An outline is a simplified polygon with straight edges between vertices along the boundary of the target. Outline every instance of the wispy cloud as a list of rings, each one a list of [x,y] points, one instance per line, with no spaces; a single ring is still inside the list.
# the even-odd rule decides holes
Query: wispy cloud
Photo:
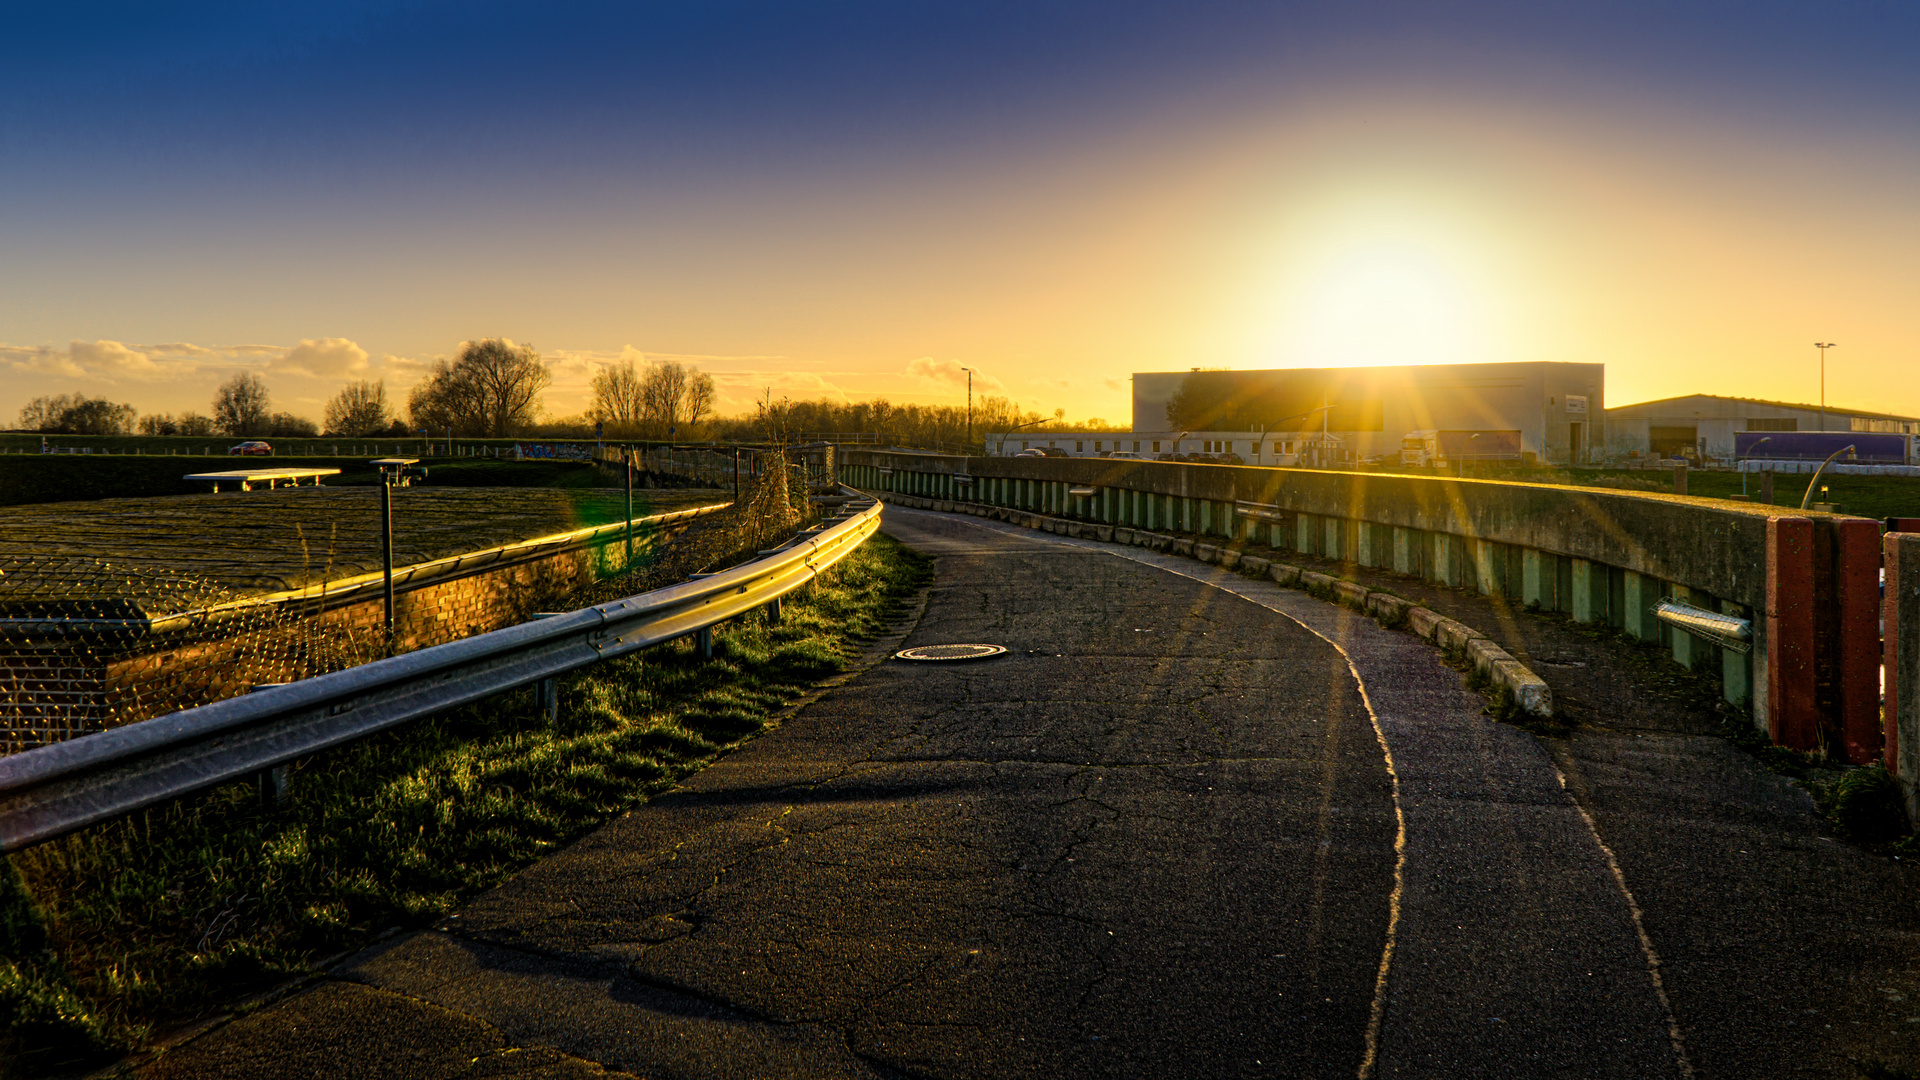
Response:
[[[956,360],[939,360],[924,356],[913,360],[907,365],[906,374],[942,387],[964,389],[968,384],[968,372],[966,367]],[[973,384],[976,390],[996,390],[1004,393],[1007,389],[1000,380],[991,375],[975,371],[973,375]]]

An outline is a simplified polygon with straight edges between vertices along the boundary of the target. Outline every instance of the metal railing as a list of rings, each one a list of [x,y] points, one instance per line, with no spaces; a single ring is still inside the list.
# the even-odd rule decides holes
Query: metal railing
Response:
[[[682,584],[444,644],[0,758],[0,853],[15,851],[213,786],[247,779],[301,757],[342,745],[398,725],[707,629],[787,595],[857,548],[879,526],[880,504],[864,497],[844,505],[836,516],[752,561]]]

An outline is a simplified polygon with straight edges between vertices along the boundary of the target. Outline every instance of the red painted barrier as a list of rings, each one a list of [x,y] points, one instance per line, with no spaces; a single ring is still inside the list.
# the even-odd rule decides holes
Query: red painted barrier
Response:
[[[1767,524],[1767,674],[1769,735],[1774,742],[1799,750],[1816,750],[1819,740],[1819,714],[1816,681],[1815,561],[1814,521],[1799,517],[1773,517]]]
[[[1912,778],[1903,777],[1900,758],[1902,723],[1912,724],[1918,717],[1907,717],[1902,698],[1904,665],[1900,645],[1903,635],[1920,639],[1920,626],[1910,625],[1902,617],[1901,593],[1903,582],[1920,574],[1914,563],[1920,560],[1920,538],[1892,531],[1882,538],[1886,585],[1882,615],[1884,690],[1884,758],[1888,772],[1909,782],[1904,786],[1911,787]]]
[[[1869,519],[1842,519],[1833,522],[1833,593],[1837,654],[1834,659],[1835,699],[1840,747],[1850,763],[1865,765],[1881,759],[1883,745],[1880,714],[1881,618],[1880,572],[1882,563],[1880,524]]]

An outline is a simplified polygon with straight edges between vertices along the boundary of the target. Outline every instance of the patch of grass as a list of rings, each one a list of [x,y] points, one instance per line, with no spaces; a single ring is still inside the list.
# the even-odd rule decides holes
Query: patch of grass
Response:
[[[562,681],[560,718],[550,724],[521,691],[423,721],[294,765],[291,805],[263,811],[250,785],[232,785],[17,854],[0,866],[0,1073],[19,1078],[87,1069],[161,1031],[307,972],[318,959],[359,947],[387,928],[424,926],[511,873],[647,799],[753,734],[821,678],[841,671],[930,576],[930,561],[880,535],[786,602],[778,624],[755,612],[714,630],[715,660],[702,663],[689,639],[602,664]]]

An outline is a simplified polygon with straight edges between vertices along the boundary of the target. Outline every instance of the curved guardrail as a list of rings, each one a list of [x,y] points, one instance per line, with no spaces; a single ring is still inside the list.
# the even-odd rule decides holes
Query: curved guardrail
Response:
[[[696,632],[779,599],[850,553],[879,528],[880,503],[863,497],[844,506],[835,517],[753,561],[682,584],[523,624],[0,758],[0,853],[11,852],[205,788],[234,781],[428,715],[475,701]]]

